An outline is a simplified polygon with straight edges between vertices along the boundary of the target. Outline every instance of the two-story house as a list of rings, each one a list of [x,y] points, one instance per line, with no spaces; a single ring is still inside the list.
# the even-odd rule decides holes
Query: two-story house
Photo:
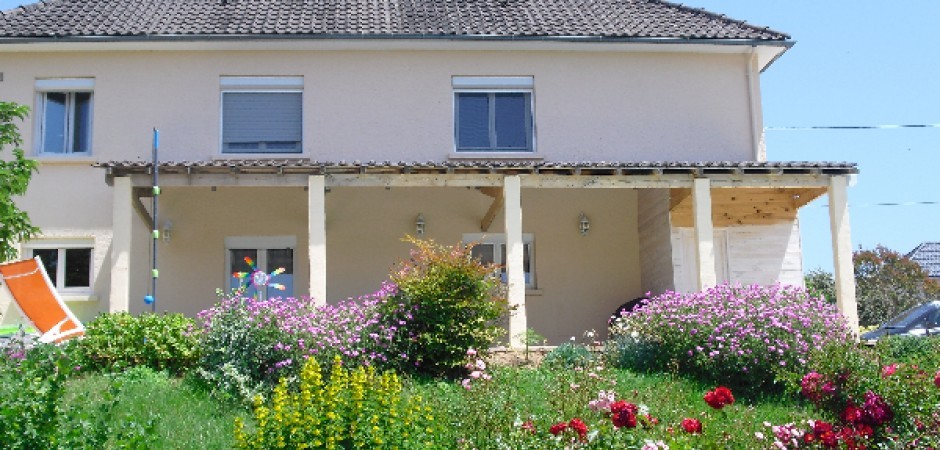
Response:
[[[286,294],[329,302],[374,291],[395,262],[408,255],[406,233],[446,243],[477,241],[477,256],[500,265],[514,311],[508,325],[514,340],[528,327],[557,343],[589,329],[604,330],[609,314],[628,299],[672,289],[689,291],[722,282],[803,284],[798,208],[828,193],[841,308],[852,319],[855,313],[846,187],[857,166],[845,163],[768,161],[762,139],[760,74],[793,45],[788,34],[660,0],[391,0],[47,0],[0,14],[0,99],[29,105],[33,112],[22,128],[27,150],[42,165],[21,202],[43,234],[22,245],[22,257],[41,256],[68,304],[86,321],[100,311],[149,311],[142,299],[153,290],[151,265],[157,252],[156,309],[194,314],[215,302],[214,289],[231,287],[249,255],[264,271],[283,266]],[[158,129],[158,213],[153,212],[154,129]]]

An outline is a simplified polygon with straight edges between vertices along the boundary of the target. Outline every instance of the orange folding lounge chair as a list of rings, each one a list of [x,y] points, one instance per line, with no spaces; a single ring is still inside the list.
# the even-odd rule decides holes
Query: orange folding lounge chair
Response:
[[[83,335],[85,328],[65,304],[51,282],[40,260],[38,256],[33,259],[4,264],[0,264],[0,277],[26,319],[41,333],[38,341],[48,343],[61,343],[71,338]]]

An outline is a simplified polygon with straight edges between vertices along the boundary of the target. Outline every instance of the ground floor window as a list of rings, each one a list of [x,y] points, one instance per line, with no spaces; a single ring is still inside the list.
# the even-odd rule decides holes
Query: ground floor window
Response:
[[[91,290],[93,275],[93,251],[94,245],[92,240],[78,239],[69,239],[67,240],[36,240],[28,242],[24,249],[24,256],[30,258],[39,257],[48,275],[51,282],[61,294],[88,294]]]
[[[294,295],[294,256],[296,245],[296,237],[232,237],[226,238],[226,260],[228,285],[232,290],[248,285],[244,295],[256,297],[259,293],[256,285],[260,283],[266,285],[259,297],[264,298],[286,297]],[[248,273],[248,278],[237,278],[235,273]],[[254,283],[245,281],[250,279],[254,275]],[[276,288],[283,285],[283,290]],[[274,272],[280,272],[275,275],[271,276]]]
[[[471,233],[463,235],[463,242],[475,244],[471,252],[473,256],[485,264],[494,264],[499,266],[499,274],[503,282],[507,282],[506,267],[506,234],[489,234]],[[523,266],[526,289],[536,289],[535,277],[534,256],[534,238],[532,234],[525,233],[523,237]]]

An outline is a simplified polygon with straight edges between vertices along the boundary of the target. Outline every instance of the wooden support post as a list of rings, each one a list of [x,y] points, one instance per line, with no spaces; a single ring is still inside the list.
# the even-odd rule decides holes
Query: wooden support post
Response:
[[[325,305],[327,300],[326,272],[327,268],[326,259],[325,196],[325,179],[323,175],[313,175],[308,177],[308,251],[310,276],[309,285],[309,296],[319,305]]]
[[[527,328],[524,265],[524,247],[522,233],[521,182],[519,175],[505,176],[503,191],[506,239],[506,262],[508,304],[513,310],[510,315],[509,330],[510,348],[524,348],[524,335]]]
[[[702,290],[717,285],[714,245],[714,234],[712,216],[710,181],[706,178],[695,178],[693,185],[692,193],[693,203],[693,225],[695,241],[697,274],[697,290]]]
[[[481,190],[485,195],[492,196],[493,200],[489,208],[481,222],[481,232],[488,232],[491,225],[499,211],[503,207],[504,201],[503,193],[501,188],[491,189],[493,190]]]
[[[131,292],[130,287],[130,269],[133,217],[133,206],[135,199],[130,177],[116,177],[113,182],[112,231],[111,254],[110,285],[108,312],[128,312]]]
[[[837,308],[845,317],[857,337],[859,329],[854,272],[847,194],[847,176],[831,176],[828,190],[830,221],[834,262],[834,272]]]

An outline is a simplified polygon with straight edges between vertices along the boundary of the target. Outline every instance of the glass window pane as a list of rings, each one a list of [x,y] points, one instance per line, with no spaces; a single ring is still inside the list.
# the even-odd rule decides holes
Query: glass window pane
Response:
[[[491,147],[489,135],[489,94],[483,93],[458,93],[457,98],[457,146],[459,150],[485,149]]]
[[[520,93],[496,93],[495,98],[495,121],[496,147],[501,150],[525,150],[529,148],[529,126],[528,113],[529,107],[527,99],[528,94]]]
[[[279,268],[284,268],[286,274],[294,274],[293,265],[293,249],[286,248],[288,249],[271,249],[267,250],[267,271],[270,272]]]
[[[88,153],[90,149],[91,117],[91,93],[85,92],[73,93],[74,98],[73,102],[72,135],[72,153]]]
[[[293,295],[293,276],[294,272],[293,261],[293,249],[271,249],[267,250],[267,273],[270,273],[279,268],[284,268],[286,271],[274,277],[271,282],[283,285],[286,288],[282,291],[271,287],[267,289],[268,298],[280,297],[284,297]]]
[[[58,249],[33,249],[32,253],[34,257],[39,256],[42,263],[53,285],[58,286],[57,274],[58,260]]]
[[[67,94],[50,92],[45,94],[45,101],[43,105],[43,144],[42,151],[48,153],[65,153],[66,107]]]
[[[233,274],[230,279],[230,289],[236,289],[241,287],[240,280],[234,276],[235,273],[242,272],[246,272],[250,274],[253,270],[251,266],[245,261],[245,257],[249,257],[257,267],[258,250],[254,249],[230,249],[230,264],[229,273]],[[246,296],[253,296],[256,291],[252,288],[246,291]]]
[[[471,250],[471,256],[476,259],[480,261],[482,264],[486,265],[495,263],[495,252],[494,245],[490,244],[476,244]]]
[[[71,248],[65,250],[65,288],[80,287],[90,287],[91,273],[91,263],[92,253],[90,248]]]

